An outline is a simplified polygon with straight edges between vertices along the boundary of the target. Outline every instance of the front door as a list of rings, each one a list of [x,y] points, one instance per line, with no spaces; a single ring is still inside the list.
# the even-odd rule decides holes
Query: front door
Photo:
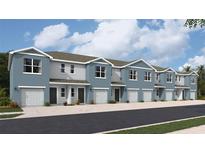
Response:
[[[78,99],[80,103],[84,103],[84,88],[78,88]]]
[[[115,89],[115,101],[118,102],[119,102],[119,89]]]
[[[50,88],[50,104],[57,104],[57,88]]]

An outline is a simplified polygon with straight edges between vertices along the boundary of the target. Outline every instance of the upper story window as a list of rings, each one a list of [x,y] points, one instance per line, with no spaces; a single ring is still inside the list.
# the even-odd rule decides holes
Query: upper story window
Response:
[[[74,73],[74,65],[71,65],[70,68],[70,73]]]
[[[104,66],[96,66],[95,75],[97,78],[106,78],[106,71]]]
[[[156,81],[158,81],[159,83],[160,79],[160,74],[158,73],[155,74]]]
[[[65,97],[65,88],[61,88],[61,97]]]
[[[193,84],[197,83],[196,82],[196,78],[194,77],[192,77],[191,82]]]
[[[137,71],[135,70],[129,70],[129,79],[132,80],[137,80]]]
[[[144,77],[144,81],[151,81],[151,72],[145,72]]]
[[[181,80],[181,76],[176,76],[175,81],[178,82],[176,81],[180,82]]]
[[[171,73],[167,73],[167,82],[172,82],[172,74]]]
[[[65,71],[65,64],[61,64],[61,72],[64,73]]]
[[[26,73],[30,73],[37,74],[41,73],[41,61],[37,59],[25,58],[24,59],[24,72]]]

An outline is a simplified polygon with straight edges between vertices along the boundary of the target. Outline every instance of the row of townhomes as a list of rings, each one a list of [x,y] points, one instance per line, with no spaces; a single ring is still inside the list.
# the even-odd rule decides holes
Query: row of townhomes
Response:
[[[21,106],[39,106],[44,105],[45,102],[50,102],[50,104],[62,104],[66,102],[69,104],[77,102],[82,104],[97,103],[108,103],[109,101],[124,102],[135,102],[158,101],[183,100],[196,99],[197,81],[197,72],[178,72],[171,68],[163,68],[158,66],[154,66],[142,59],[129,62],[82,55],[60,52],[55,51],[49,52],[44,52],[34,47],[27,48],[9,52],[8,68],[10,72],[10,96],[12,100],[16,102]]]

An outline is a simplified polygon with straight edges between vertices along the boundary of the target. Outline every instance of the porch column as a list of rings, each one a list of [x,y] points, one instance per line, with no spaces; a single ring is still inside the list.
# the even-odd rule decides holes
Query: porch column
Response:
[[[67,86],[67,103],[70,104],[71,104],[71,86]]]

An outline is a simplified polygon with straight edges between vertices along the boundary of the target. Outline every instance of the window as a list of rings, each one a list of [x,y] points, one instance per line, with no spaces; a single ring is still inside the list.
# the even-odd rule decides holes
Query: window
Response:
[[[172,74],[171,73],[167,73],[167,82],[172,82]]]
[[[191,83],[194,83],[192,84],[196,83],[196,81],[195,77],[192,77]]]
[[[74,88],[71,88],[71,97],[74,97],[75,95],[75,93]]]
[[[61,88],[61,97],[65,97],[65,88]]]
[[[179,81],[180,83],[181,77],[182,76],[176,76],[175,81]]]
[[[160,74],[158,73],[156,73],[156,81],[159,81],[160,79]]]
[[[37,73],[35,74],[40,73],[41,69],[40,62],[40,60],[36,59],[25,58],[24,61],[24,72],[29,73]]]
[[[61,64],[61,72],[64,73],[65,71],[65,64]]]
[[[135,70],[129,70],[129,79],[132,80],[137,80],[137,71]]]
[[[70,73],[74,73],[74,65],[71,65],[70,72]]]
[[[151,81],[151,72],[145,72],[144,76],[144,80],[147,81]]]
[[[105,78],[106,76],[105,71],[105,67],[103,66],[96,66],[95,76],[98,78]]]
[[[158,88],[156,91],[156,96],[159,96],[160,94],[160,92]]]

